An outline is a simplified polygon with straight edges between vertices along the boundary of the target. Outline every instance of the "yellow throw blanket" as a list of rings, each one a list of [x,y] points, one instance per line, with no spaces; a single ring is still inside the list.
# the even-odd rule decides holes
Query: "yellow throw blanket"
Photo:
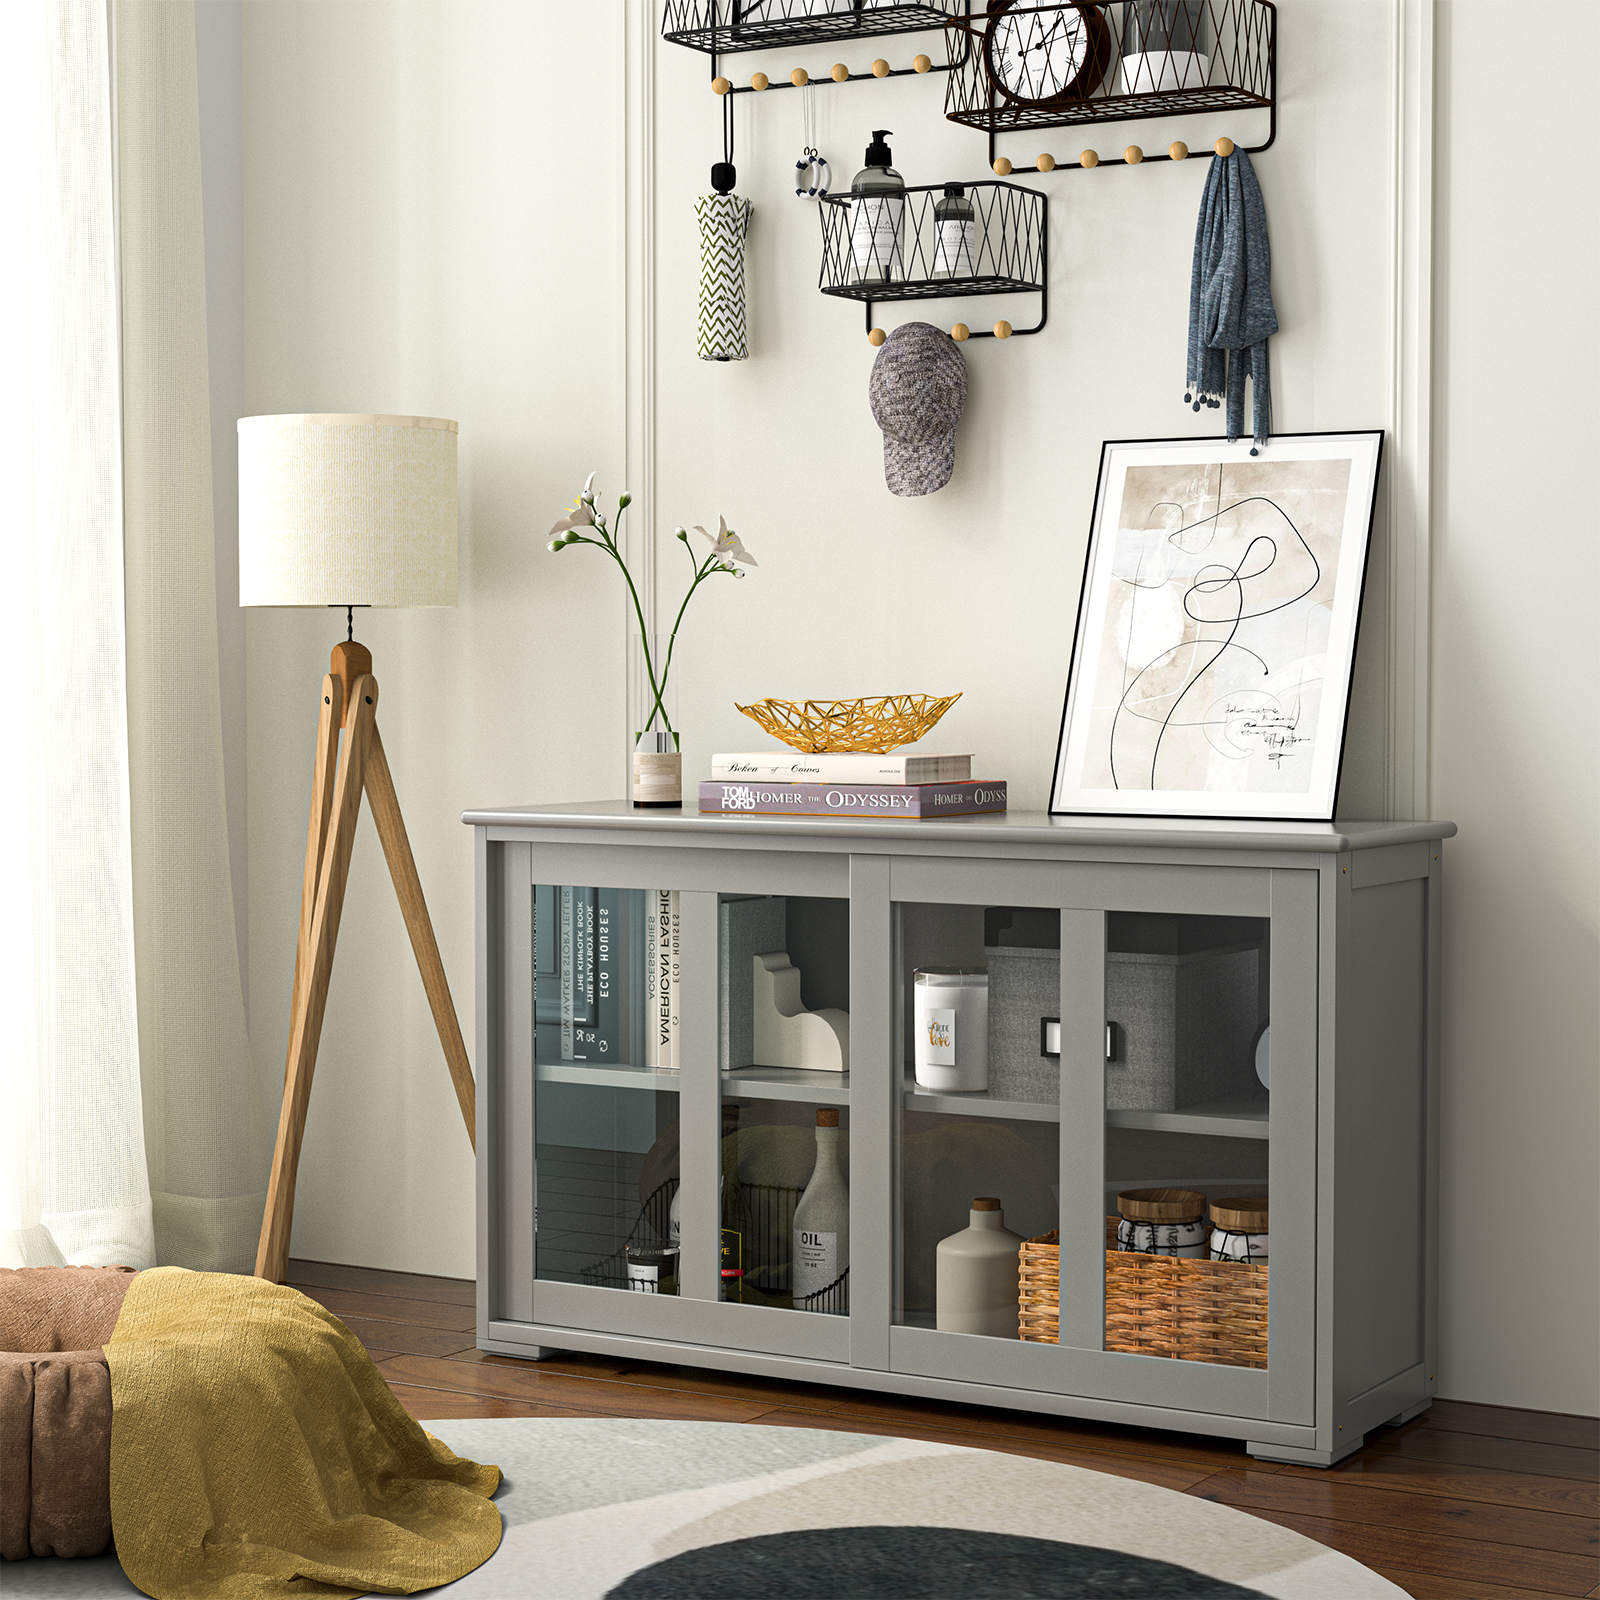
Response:
[[[502,1519],[489,1497],[500,1484],[500,1469],[459,1459],[407,1415],[354,1335],[330,1313],[294,1290],[252,1278],[163,1268],[142,1272],[132,1282],[107,1349],[113,1398],[110,1495],[115,1548],[128,1578],[156,1600],[255,1600],[259,1597],[410,1593],[454,1580],[482,1564],[500,1544]]]

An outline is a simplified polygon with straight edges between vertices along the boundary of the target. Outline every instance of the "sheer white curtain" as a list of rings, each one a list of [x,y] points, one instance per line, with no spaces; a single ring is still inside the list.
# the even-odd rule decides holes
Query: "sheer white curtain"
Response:
[[[142,1123],[134,951],[126,702],[117,292],[111,79],[105,0],[36,0],[7,9],[0,74],[0,455],[6,614],[0,633],[0,676],[6,699],[6,769],[0,776],[0,876],[6,945],[0,982],[0,1265],[153,1263],[154,1245]]]
[[[0,876],[5,943],[0,978],[0,1265],[169,1263],[216,1270],[250,1270],[265,1193],[266,1132],[248,1049],[227,854],[216,627],[194,5],[158,0],[30,0],[8,9],[0,73],[0,512],[9,614],[0,630],[0,676],[8,701],[8,769],[0,777]]]
[[[133,881],[144,1124],[158,1261],[202,1269],[251,1271],[264,1203],[269,1146],[249,1051],[228,857],[218,663],[201,165],[194,10],[191,0],[115,0],[115,23],[121,276],[127,657]]]

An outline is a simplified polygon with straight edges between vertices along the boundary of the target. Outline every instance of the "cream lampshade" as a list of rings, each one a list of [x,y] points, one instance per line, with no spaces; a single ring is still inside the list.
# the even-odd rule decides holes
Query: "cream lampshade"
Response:
[[[437,418],[360,414],[301,414],[243,418],[238,421],[240,601],[241,606],[454,606],[457,602],[457,422]]]

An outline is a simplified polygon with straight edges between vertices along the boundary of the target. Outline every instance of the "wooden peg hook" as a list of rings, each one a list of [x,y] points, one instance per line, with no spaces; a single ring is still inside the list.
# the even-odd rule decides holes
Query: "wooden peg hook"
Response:
[[[1233,154],[1236,147],[1232,140],[1224,136],[1219,138],[1215,141],[1214,148],[1216,155],[1225,159]]]

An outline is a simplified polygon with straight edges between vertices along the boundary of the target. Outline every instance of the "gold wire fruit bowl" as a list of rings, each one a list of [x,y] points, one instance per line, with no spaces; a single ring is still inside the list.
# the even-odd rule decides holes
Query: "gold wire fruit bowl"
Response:
[[[918,695],[890,696],[849,700],[792,702],[772,699],[735,707],[785,743],[806,753],[844,752],[885,753],[924,737],[962,695],[958,694],[945,697]]]

